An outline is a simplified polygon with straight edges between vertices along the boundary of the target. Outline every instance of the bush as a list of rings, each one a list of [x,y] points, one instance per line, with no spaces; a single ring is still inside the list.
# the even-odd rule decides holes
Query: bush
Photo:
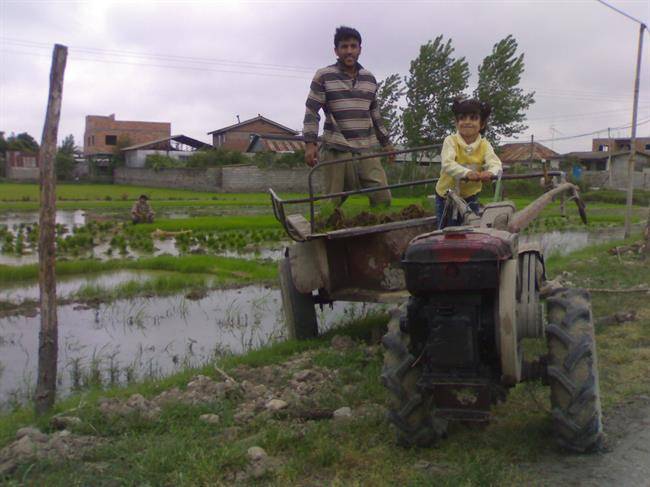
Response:
[[[281,154],[268,151],[256,153],[252,160],[252,162],[261,168],[279,167],[288,168],[300,167],[304,165],[304,151],[300,150],[292,153],[281,153]]]
[[[218,167],[219,166],[241,164],[249,162],[249,160],[242,152],[218,148],[216,149],[200,150],[193,153],[187,160],[187,167],[196,168]]]
[[[164,169],[173,168],[185,167],[184,163],[178,160],[162,154],[151,154],[146,157],[145,167],[157,171]]]

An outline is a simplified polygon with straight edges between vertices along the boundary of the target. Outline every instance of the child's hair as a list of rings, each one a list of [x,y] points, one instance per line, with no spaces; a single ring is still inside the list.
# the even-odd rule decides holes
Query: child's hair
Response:
[[[491,113],[491,108],[490,104],[486,102],[482,102],[475,98],[470,99],[457,98],[453,100],[452,107],[452,111],[456,120],[462,115],[475,114],[479,115],[482,127],[479,133],[484,134],[487,127],[487,121]]]
[[[339,42],[349,39],[353,39],[357,40],[360,46],[362,41],[360,33],[355,29],[351,27],[345,26],[341,26],[336,29],[334,37],[334,45],[337,49]]]

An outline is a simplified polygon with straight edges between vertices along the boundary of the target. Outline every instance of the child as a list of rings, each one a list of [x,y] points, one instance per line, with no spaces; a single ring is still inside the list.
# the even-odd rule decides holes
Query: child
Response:
[[[440,178],[436,186],[436,210],[439,228],[447,226],[460,224],[461,222],[450,220],[451,215],[446,215],[446,222],[442,221],[445,203],[445,195],[448,189],[458,190],[459,194],[468,204],[471,210],[478,214],[479,208],[478,195],[482,188],[482,181],[488,181],[502,170],[502,165],[489,142],[480,136],[485,133],[488,118],[491,112],[490,104],[473,99],[467,100],[455,99],[452,108],[455,118],[457,132],[445,138],[442,149],[441,156],[442,161]],[[461,178],[468,178],[467,182],[460,182],[457,188],[457,180]]]

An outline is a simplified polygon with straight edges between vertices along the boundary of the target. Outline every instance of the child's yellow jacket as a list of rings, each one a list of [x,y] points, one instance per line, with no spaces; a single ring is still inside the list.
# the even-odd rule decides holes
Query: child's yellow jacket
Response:
[[[464,177],[469,171],[488,171],[496,176],[502,168],[501,161],[496,155],[490,143],[479,135],[477,139],[471,144],[467,144],[458,133],[446,137],[443,143],[441,155],[441,169],[440,178],[435,188],[438,195],[444,197],[447,190],[456,188],[456,179]],[[477,194],[482,190],[482,184],[479,180],[460,183],[460,196],[466,198]]]

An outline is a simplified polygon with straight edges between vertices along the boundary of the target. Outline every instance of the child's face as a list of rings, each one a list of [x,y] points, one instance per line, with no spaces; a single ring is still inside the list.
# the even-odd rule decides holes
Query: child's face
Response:
[[[460,114],[456,119],[456,127],[458,132],[464,139],[468,139],[473,140],[478,136],[482,127],[481,124],[480,114]]]

